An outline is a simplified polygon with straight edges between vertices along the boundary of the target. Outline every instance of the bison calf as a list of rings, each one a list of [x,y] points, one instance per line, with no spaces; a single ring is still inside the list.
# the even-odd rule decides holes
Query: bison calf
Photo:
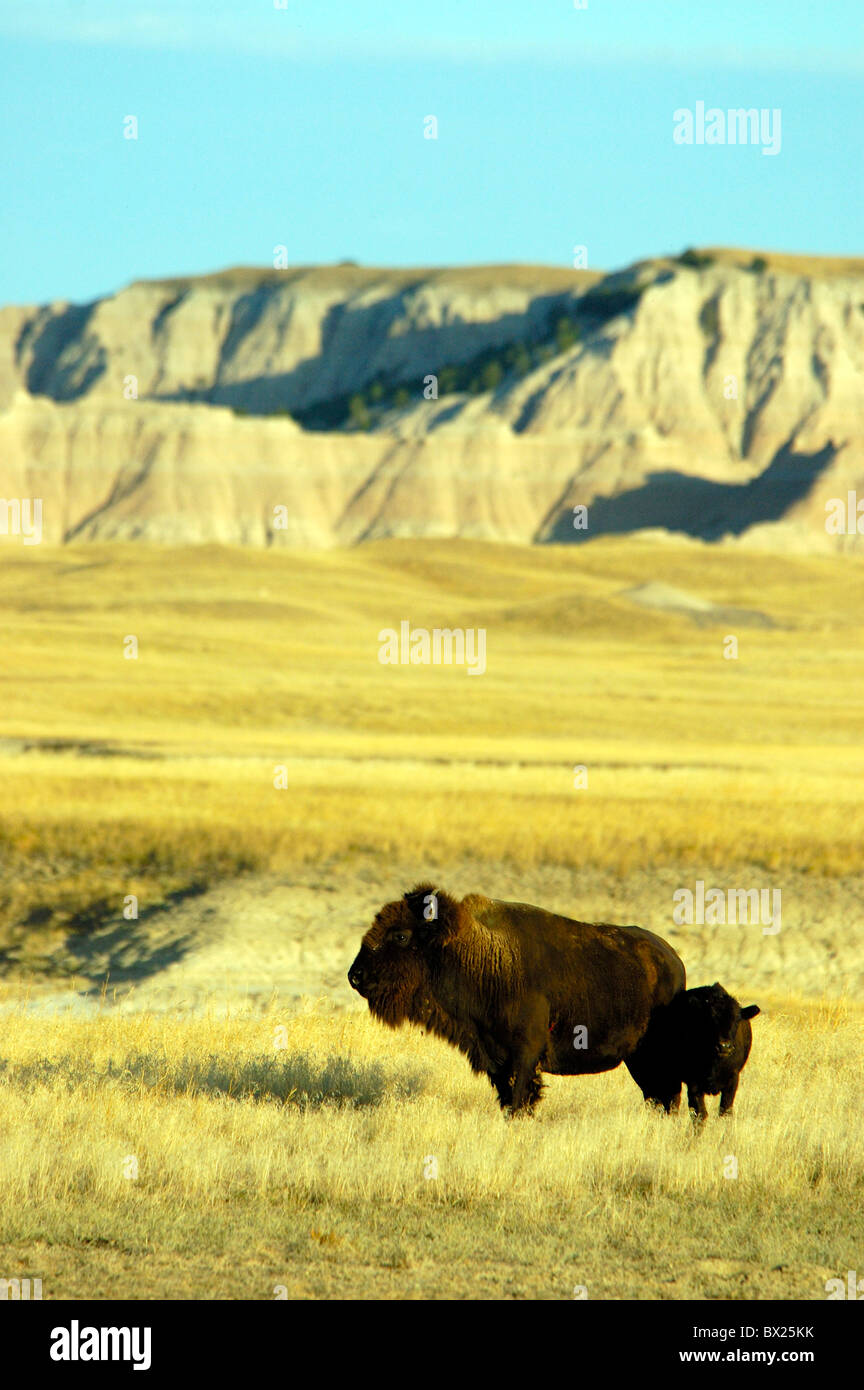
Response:
[[[512,1114],[531,1111],[542,1093],[541,1074],[582,1074],[609,1071],[624,1061],[645,1094],[672,1103],[682,1087],[645,1039],[652,1017],[685,988],[685,969],[676,952],[662,939],[639,927],[577,922],[530,905],[497,901],[475,894],[458,901],[426,882],[379,911],[347,976],[352,987],[366,999],[373,1015],[392,1028],[411,1021],[446,1039],[464,1053],[473,1069],[488,1076],[502,1108]]]
[[[691,989],[678,995],[665,1012],[668,1035],[668,1064],[687,1087],[689,1108],[700,1123],[706,1116],[705,1095],[720,1095],[720,1116],[731,1113],[738,1086],[740,1073],[749,1056],[752,1040],[751,1019],[761,1012],[757,1005],[742,1006],[717,982],[711,986]]]

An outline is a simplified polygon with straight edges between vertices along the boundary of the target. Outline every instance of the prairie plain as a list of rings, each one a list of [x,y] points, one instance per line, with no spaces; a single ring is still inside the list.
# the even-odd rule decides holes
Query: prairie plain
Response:
[[[3,550],[0,560],[0,1274],[43,1278],[44,1297],[417,1297],[590,1298],[826,1298],[825,1281],[864,1263],[864,1123],[860,1098],[864,964],[864,559],[761,555],[742,546],[608,538],[578,548],[400,540],[323,553],[106,545]],[[346,970],[375,909],[426,876],[450,890],[533,901],[581,919],[640,923],[670,940],[685,960],[690,985],[719,981],[762,1010],[733,1118],[694,1136],[687,1117],[664,1121],[646,1111],[628,1074],[551,1080],[536,1121],[504,1122],[489,1087],[441,1042],[375,1026],[347,985]],[[415,627],[484,628],[488,669],[381,665],[378,634],[406,619]],[[675,893],[701,883],[726,890],[781,890],[783,924],[675,922]]]

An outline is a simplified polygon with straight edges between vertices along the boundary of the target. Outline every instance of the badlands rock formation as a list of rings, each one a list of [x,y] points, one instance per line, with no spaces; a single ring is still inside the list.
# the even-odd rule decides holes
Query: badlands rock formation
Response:
[[[460,536],[519,541],[580,541],[608,531],[663,530],[763,547],[814,550],[864,548],[864,536],[826,531],[826,501],[856,492],[864,507],[864,263],[770,256],[754,267],[752,253],[716,252],[640,263],[614,276],[522,266],[383,272],[349,265],[285,271],[241,270],[186,280],[140,283],[92,304],[0,309],[0,497],[41,499],[44,540],[139,538],[153,541],[330,546],[383,536]],[[493,389],[424,395],[426,377],[499,354],[504,373]],[[364,428],[303,429],[321,410],[383,381],[386,395]],[[563,317],[577,326],[578,342],[554,341],[554,324]],[[503,348],[526,343],[534,359],[516,370]],[[574,528],[577,507],[587,507],[587,529]]]

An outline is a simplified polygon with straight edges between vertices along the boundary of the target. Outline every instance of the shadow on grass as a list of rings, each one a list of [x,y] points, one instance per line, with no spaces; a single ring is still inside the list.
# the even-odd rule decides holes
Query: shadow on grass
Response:
[[[161,923],[174,908],[207,892],[209,884],[196,880],[181,888],[166,894],[163,901],[144,910],[135,922],[116,919],[116,903],[97,903],[88,911],[79,911],[69,924],[74,929],[66,943],[67,953],[75,971],[92,982],[87,994],[95,997],[109,981],[113,985],[138,982],[158,974],[184,958],[195,944],[194,935],[188,932],[156,945],[149,937],[150,922]]]
[[[374,1106],[389,1098],[406,1099],[419,1095],[425,1088],[425,1077],[420,1072],[389,1074],[380,1063],[356,1063],[347,1058],[333,1056],[320,1060],[303,1053],[277,1057],[260,1055],[235,1062],[219,1057],[183,1057],[172,1063],[151,1053],[133,1053],[122,1062],[111,1061],[99,1068],[77,1054],[16,1064],[0,1059],[0,1085],[7,1084],[26,1091],[43,1085],[56,1090],[93,1092],[107,1085],[118,1086],[125,1094],[139,1094],[143,1089],[164,1095],[201,1096],[223,1096],[239,1101],[276,1102],[306,1110],[329,1105],[357,1107]]]

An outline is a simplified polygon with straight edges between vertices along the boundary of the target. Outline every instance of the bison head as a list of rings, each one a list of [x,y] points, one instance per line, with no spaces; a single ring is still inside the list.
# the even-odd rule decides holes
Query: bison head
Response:
[[[427,1023],[434,1008],[432,990],[442,948],[458,929],[458,905],[454,900],[428,883],[422,883],[397,901],[386,904],[377,914],[348,973],[349,984],[366,1000],[373,1015],[389,1026],[396,1027],[405,1022]]]
[[[740,1021],[757,1016],[760,1010],[758,1005],[750,1005],[743,1008],[718,982],[710,986],[689,990],[685,994],[687,1013],[687,1029],[692,1052],[707,1066],[715,1059],[729,1056],[735,1049]]]

